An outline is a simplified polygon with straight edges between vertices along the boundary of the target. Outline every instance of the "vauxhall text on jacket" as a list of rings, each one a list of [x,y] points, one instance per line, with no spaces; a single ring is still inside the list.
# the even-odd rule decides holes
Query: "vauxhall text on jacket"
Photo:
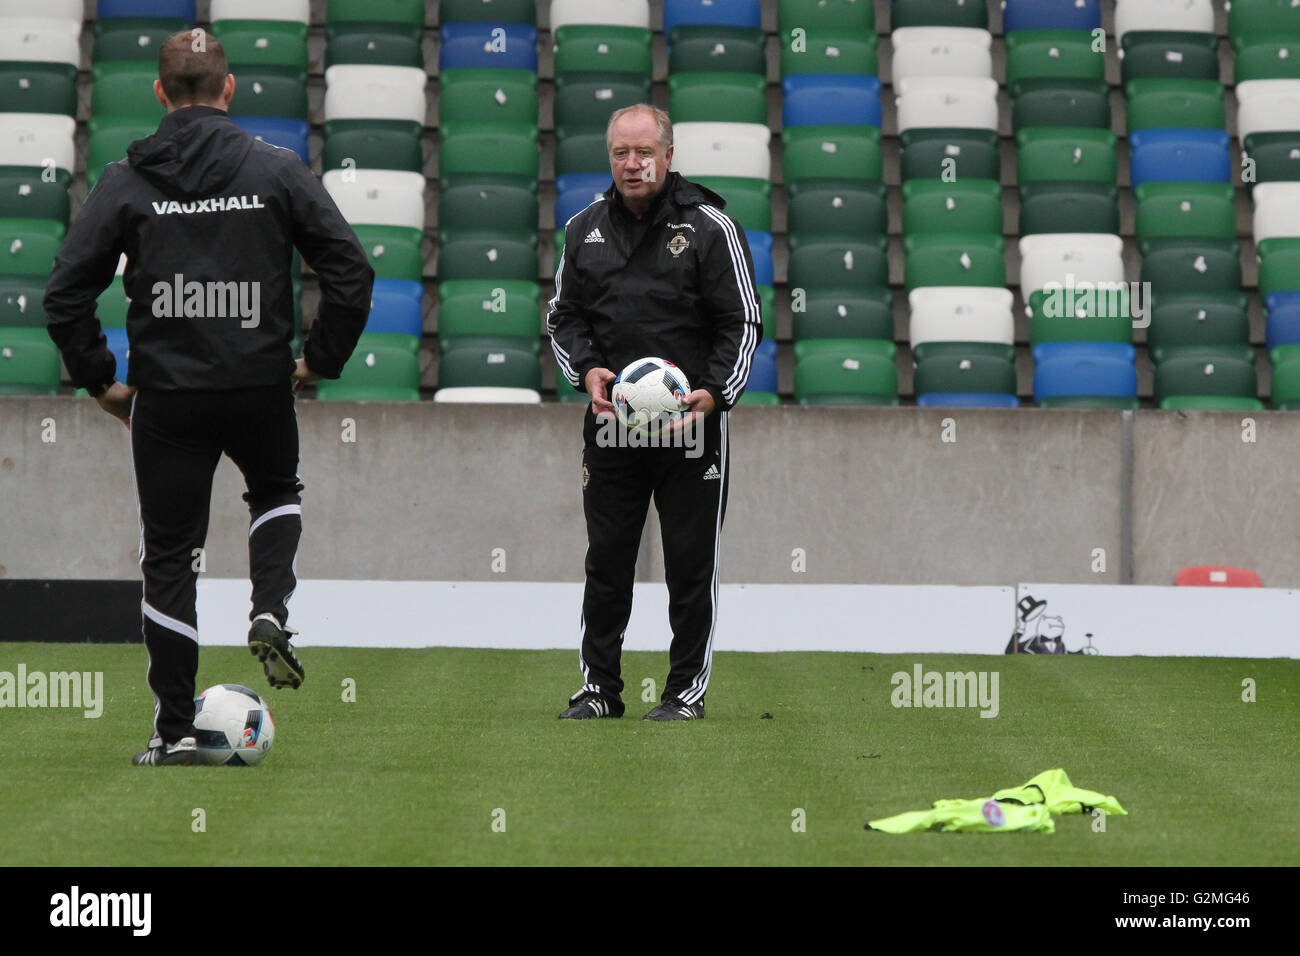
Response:
[[[736,404],[746,386],[754,351],[763,334],[752,259],[745,236],[735,220],[721,212],[726,203],[714,193],[671,172],[653,205],[640,221],[627,209],[613,187],[567,223],[565,244],[546,325],[559,368],[571,384],[583,391],[587,372],[601,366],[616,372],[638,358],[654,355],[668,360],[681,367],[693,388],[708,390],[720,412]]]
[[[96,298],[112,280],[122,252],[128,257],[123,281],[128,298],[129,385],[160,389],[229,389],[286,383],[292,371],[293,303],[290,270],[294,245],[320,278],[320,308],[303,353],[310,370],[335,379],[352,352],[368,317],[374,272],[352,230],[317,179],[295,153],[254,140],[235,125],[221,109],[191,105],[167,115],[154,135],[130,144],[126,159],[108,165],[86,200],[55,261],[44,300],[51,337],[60,348],[75,386],[93,386],[113,380],[115,364],[95,315]]]

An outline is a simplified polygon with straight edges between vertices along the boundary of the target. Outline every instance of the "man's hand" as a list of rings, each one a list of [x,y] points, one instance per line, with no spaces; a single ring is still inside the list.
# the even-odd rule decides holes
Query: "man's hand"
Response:
[[[609,386],[617,377],[616,373],[608,369],[602,368],[593,368],[586,375],[584,385],[592,401],[593,412],[597,417],[614,414],[614,407],[609,399],[607,390]]]
[[[711,393],[703,389],[695,389],[685,397],[685,403],[690,410],[670,426],[668,430],[672,431],[683,430],[689,427],[697,419],[701,420],[715,409],[715,403]]]
[[[304,358],[298,358],[296,361],[296,368],[292,375],[294,383],[293,388],[293,393],[297,395],[304,384],[313,384],[323,379],[323,376],[309,369]]]
[[[132,399],[138,389],[114,380],[112,385],[102,394],[95,399],[102,409],[120,420],[129,428]]]

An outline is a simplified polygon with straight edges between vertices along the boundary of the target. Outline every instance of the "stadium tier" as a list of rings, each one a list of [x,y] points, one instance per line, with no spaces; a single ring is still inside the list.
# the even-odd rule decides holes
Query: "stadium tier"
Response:
[[[158,42],[174,30],[199,27],[221,40],[238,83],[231,117],[252,136],[292,150],[316,169],[356,230],[379,277],[367,336],[408,335],[416,350],[368,338],[340,381],[319,388],[318,397],[427,397],[439,387],[527,390],[526,400],[582,400],[553,370],[541,331],[568,220],[610,186],[604,129],[613,110],[642,101],[668,107],[675,123],[675,168],[723,197],[750,240],[765,327],[745,403],[820,402],[855,390],[805,392],[816,368],[833,366],[849,387],[894,346],[891,400],[904,404],[1067,404],[1108,408],[1213,401],[1224,392],[1217,376],[1232,369],[1231,402],[1267,399],[1277,347],[1300,344],[1300,236],[1293,234],[1300,172],[1300,14],[1289,4],[1243,0],[1224,12],[1208,0],[1116,0],[1113,17],[1095,0],[827,2],[820,0],[556,0],[540,9],[533,1],[424,3],[419,0],[212,0],[200,24],[195,3],[104,0],[87,23],[74,2],[43,8],[39,17],[9,12],[0,50],[0,225],[8,242],[0,329],[39,326],[41,279],[85,190],[163,115],[152,90]],[[106,328],[122,330],[120,277],[101,301]],[[1116,283],[1102,294],[1052,295],[1059,283]],[[1172,360],[1200,363],[1200,378],[1159,371]],[[951,375],[922,365],[956,355]],[[1003,291],[995,307],[977,297],[982,288]],[[298,286],[317,301],[311,273]],[[862,389],[878,397],[880,378]]]

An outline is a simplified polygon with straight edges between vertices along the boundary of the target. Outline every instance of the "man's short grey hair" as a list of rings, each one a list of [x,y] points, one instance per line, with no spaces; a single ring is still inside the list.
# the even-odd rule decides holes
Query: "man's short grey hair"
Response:
[[[607,150],[612,146],[612,129],[616,121],[626,115],[636,112],[646,112],[652,115],[656,122],[660,141],[665,151],[673,145],[673,133],[672,122],[668,113],[649,104],[641,103],[619,109],[612,114],[607,126],[606,137]]]

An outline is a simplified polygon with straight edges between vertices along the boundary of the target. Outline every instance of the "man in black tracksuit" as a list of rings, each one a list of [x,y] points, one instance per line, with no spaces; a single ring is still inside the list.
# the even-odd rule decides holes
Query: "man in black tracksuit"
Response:
[[[169,37],[160,51],[156,94],[168,112],[154,135],[131,144],[126,159],[108,165],[80,211],[55,262],[44,301],[51,336],[60,348],[74,385],[87,388],[105,410],[125,421],[130,431],[141,525],[142,630],[149,657],[148,683],[156,698],[154,738],[133,760],[136,765],[189,764],[197,759],[193,702],[197,669],[196,558],[205,541],[213,473],[223,451],[242,469],[250,514],[249,553],[252,600],[250,650],[261,659],[272,686],[298,686],[305,674],[289,643],[288,602],[296,585],[294,565],[301,531],[295,391],[300,383],[339,376],[369,316],[373,272],[355,235],[317,179],[293,152],[253,140],[230,120],[226,111],[235,87],[218,40],[186,31]],[[125,289],[128,296],[129,382],[121,383],[95,313],[96,298],[112,280],[121,254],[126,254]],[[322,302],[302,359],[294,360],[291,261],[295,245],[319,277]]]
[[[622,716],[620,653],[631,610],[636,557],[650,499],[654,499],[661,521],[671,629],[670,671],[661,701],[645,719],[674,720],[703,718],[717,618],[719,544],[729,479],[727,413],[743,393],[762,326],[751,255],[742,228],[722,211],[722,198],[670,171],[672,125],[666,113],[641,104],[614,113],[608,131],[613,186],[602,197],[570,220],[547,323],[559,369],[573,385],[592,396],[584,421],[583,495],[588,537],[580,662],[585,682],[561,717],[574,719]],[[625,433],[603,426],[613,410],[608,391],[618,369],[649,355],[677,364],[692,388],[685,399],[690,408],[681,430],[698,440],[657,447],[634,447],[605,439]]]

